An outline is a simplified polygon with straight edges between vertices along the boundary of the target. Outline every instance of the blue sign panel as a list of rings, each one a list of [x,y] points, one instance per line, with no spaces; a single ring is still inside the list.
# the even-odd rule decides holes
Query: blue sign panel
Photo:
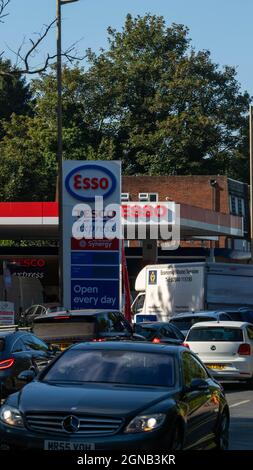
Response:
[[[77,265],[81,264],[85,265],[89,264],[94,265],[94,264],[101,265],[119,265],[119,251],[115,252],[107,252],[103,251],[102,253],[98,251],[99,252],[94,252],[90,251],[86,252],[73,252],[72,250],[71,257],[71,264],[74,265],[78,264]]]
[[[120,286],[119,281],[95,280],[71,280],[71,309],[110,309],[115,310],[119,309],[119,296]]]
[[[85,266],[72,266],[71,269],[71,278],[74,279],[102,279],[100,278],[109,279],[119,279],[119,266],[101,266],[87,265]]]

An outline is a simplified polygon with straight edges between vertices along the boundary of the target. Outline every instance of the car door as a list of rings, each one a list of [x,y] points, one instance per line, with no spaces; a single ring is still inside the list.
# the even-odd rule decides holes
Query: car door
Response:
[[[44,367],[53,359],[54,355],[50,350],[46,343],[32,334],[28,334],[26,335],[25,335],[23,340],[25,344],[26,348],[26,349],[29,353],[31,357],[32,363],[37,373],[39,371]]]
[[[182,361],[183,382],[184,392],[183,400],[186,405],[186,415],[187,423],[185,435],[185,446],[189,448],[193,447],[200,446],[209,438],[213,437],[213,434],[219,407],[216,399],[214,401],[215,387],[212,386],[212,380],[204,367],[196,357],[189,352],[183,352]],[[201,379],[206,381],[208,387],[204,390],[191,390],[190,387],[193,379]]]
[[[14,363],[12,369],[12,375],[11,380],[9,383],[9,387],[11,392],[15,392],[24,386],[24,382],[19,380],[18,377],[22,371],[30,369],[32,363],[31,359],[31,355],[27,352],[22,336],[17,336],[19,337],[15,338],[10,347],[10,356],[14,359]]]

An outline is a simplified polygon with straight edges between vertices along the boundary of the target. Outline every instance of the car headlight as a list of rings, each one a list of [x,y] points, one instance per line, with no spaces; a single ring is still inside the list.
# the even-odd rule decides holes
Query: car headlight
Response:
[[[8,425],[13,426],[19,427],[23,427],[23,420],[20,411],[16,408],[7,405],[3,405],[0,411],[0,418],[2,422]]]
[[[130,433],[149,432],[157,429],[161,427],[165,420],[166,416],[166,415],[161,413],[159,414],[145,415],[141,415],[137,416],[129,423],[124,432],[126,433]]]

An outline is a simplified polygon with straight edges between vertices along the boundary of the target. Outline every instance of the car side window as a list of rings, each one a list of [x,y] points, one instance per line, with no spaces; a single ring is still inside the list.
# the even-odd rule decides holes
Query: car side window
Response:
[[[23,339],[26,349],[29,350],[45,352],[48,352],[48,346],[43,341],[36,337],[32,335],[26,335],[24,339]]]
[[[12,353],[16,353],[21,352],[25,350],[25,346],[22,340],[20,338],[16,340],[12,346],[11,351]]]
[[[247,328],[247,333],[250,340],[253,340],[253,327],[249,326],[247,326],[246,330]]]
[[[220,320],[225,321],[231,321],[231,317],[229,315],[225,314],[221,314],[219,317]]]
[[[184,385],[188,387],[190,386],[193,379],[205,379],[209,378],[209,377],[205,369],[196,358],[189,353],[184,351],[182,360],[183,376]]]

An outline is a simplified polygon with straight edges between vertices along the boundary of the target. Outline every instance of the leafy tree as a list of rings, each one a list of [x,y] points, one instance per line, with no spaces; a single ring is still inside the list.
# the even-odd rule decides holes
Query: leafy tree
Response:
[[[123,160],[124,171],[129,174],[143,173],[150,174],[189,174],[228,173],[234,160],[241,157],[242,129],[247,125],[245,114],[247,113],[250,99],[248,93],[241,93],[234,68],[226,66],[223,70],[216,64],[212,62],[208,51],[197,52],[191,48],[187,27],[173,24],[168,29],[162,17],[148,15],[134,19],[128,14],[122,33],[109,28],[109,49],[96,55],[90,51],[89,56],[90,67],[86,75],[86,98],[93,113],[97,110],[97,125],[102,135],[112,137],[117,157]]]
[[[10,61],[6,60],[2,60],[0,57],[0,71],[4,71],[6,74],[0,74],[0,140],[3,135],[3,120],[9,120],[13,112],[18,115],[27,114],[31,112],[31,93],[28,85],[23,77],[19,74],[12,75],[8,73],[13,70]]]

